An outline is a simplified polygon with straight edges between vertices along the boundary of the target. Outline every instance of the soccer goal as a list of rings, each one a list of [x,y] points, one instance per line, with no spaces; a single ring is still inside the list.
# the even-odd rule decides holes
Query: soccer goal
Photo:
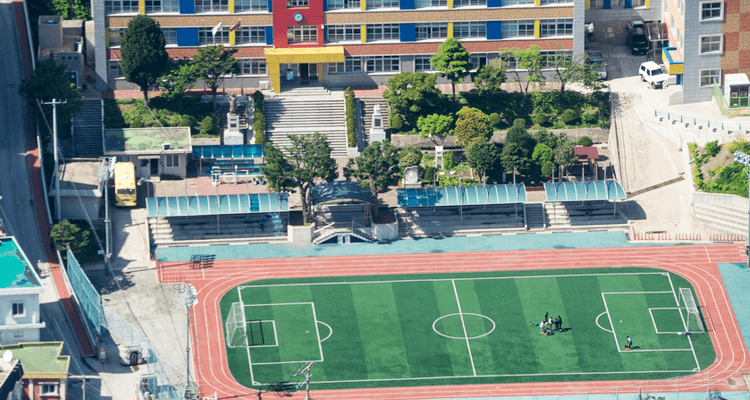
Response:
[[[703,324],[699,310],[697,306],[691,288],[680,288],[680,308],[686,312],[686,318],[687,330],[692,333],[701,333],[705,332],[704,324]]]
[[[248,346],[248,339],[246,329],[246,322],[243,308],[241,304],[237,302],[232,304],[229,315],[226,320],[227,343],[229,347],[244,347]]]

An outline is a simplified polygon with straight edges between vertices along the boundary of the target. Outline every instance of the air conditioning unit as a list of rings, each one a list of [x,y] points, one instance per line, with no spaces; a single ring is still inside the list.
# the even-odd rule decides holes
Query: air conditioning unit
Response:
[[[162,149],[163,151],[170,150],[171,146],[171,144],[169,143],[163,143],[162,145]]]
[[[260,90],[269,90],[269,81],[259,81],[259,84]]]

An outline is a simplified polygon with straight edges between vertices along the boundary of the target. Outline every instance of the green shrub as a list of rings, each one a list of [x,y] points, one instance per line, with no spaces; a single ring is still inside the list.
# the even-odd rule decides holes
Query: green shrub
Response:
[[[489,115],[489,119],[492,126],[496,128],[502,123],[502,117],[497,113],[492,113]]]
[[[261,129],[260,131],[255,131],[254,138],[255,145],[256,144],[262,145],[266,143],[266,138],[264,133]]]
[[[443,163],[446,170],[451,170],[455,165],[454,153],[451,151],[446,151],[448,152],[444,152],[444,159]]]
[[[586,136],[582,136],[582,137],[578,139],[576,144],[582,146],[589,147],[593,145],[593,141],[590,137]]]
[[[429,184],[431,184],[435,179],[435,167],[431,166],[430,166],[426,168],[423,179],[422,179],[424,183]]]
[[[209,116],[206,116],[201,123],[200,128],[200,134],[205,135],[214,136],[218,134],[218,125],[213,117]]]
[[[408,167],[418,165],[421,163],[422,156],[421,149],[414,147],[408,146],[401,149],[398,156],[399,160],[399,167],[403,170]]]
[[[349,147],[356,147],[357,143],[356,114],[356,101],[353,90],[349,87],[345,91],[345,106],[346,108],[345,113],[346,117],[347,139]]]
[[[533,124],[537,126],[541,126],[547,123],[548,121],[548,115],[542,112],[539,112],[534,115],[533,114],[532,120]]]
[[[256,90],[251,96],[254,101],[258,101],[259,99],[262,103],[262,101],[264,98],[264,96],[262,92],[258,90]]]
[[[514,126],[520,125],[521,126],[526,126],[526,120],[522,118],[516,118],[513,123]]]
[[[745,153],[750,153],[750,141],[748,141],[742,138],[738,138],[738,139],[731,143],[728,148],[729,152],[733,154],[737,151],[741,151]]]
[[[567,125],[576,120],[578,117],[577,113],[574,110],[570,109],[566,109],[560,117],[560,120],[564,122]]]
[[[130,124],[130,128],[141,128],[144,126],[143,122],[139,119],[135,120],[133,120]]]
[[[404,122],[403,118],[400,115],[394,114],[390,116],[389,121],[389,128],[397,131],[401,129],[402,129]]]
[[[253,118],[253,126],[254,136],[257,144],[261,144],[265,143],[265,134],[264,136],[265,128],[265,119],[264,114],[256,111]],[[259,143],[258,140],[261,137],[258,135],[262,135],[263,143]]]
[[[194,118],[188,115],[184,115],[180,117],[178,124],[178,126],[183,127],[190,127],[194,126],[196,122]]]
[[[718,154],[720,150],[720,146],[718,145],[718,141],[715,141],[707,143],[704,149],[706,153],[710,156],[714,157]]]
[[[555,165],[551,161],[547,161],[542,165],[541,170],[541,172],[543,176],[548,177],[552,176],[553,173],[555,169]]]
[[[589,124],[595,123],[598,118],[599,114],[599,109],[596,107],[587,105],[582,108],[581,118],[584,123]]]

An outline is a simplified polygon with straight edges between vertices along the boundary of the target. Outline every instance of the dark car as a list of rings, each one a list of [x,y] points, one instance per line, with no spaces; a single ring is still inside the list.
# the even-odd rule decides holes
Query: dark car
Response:
[[[627,45],[631,48],[632,54],[643,55],[647,54],[650,44],[645,24],[641,21],[632,21],[628,23]]]

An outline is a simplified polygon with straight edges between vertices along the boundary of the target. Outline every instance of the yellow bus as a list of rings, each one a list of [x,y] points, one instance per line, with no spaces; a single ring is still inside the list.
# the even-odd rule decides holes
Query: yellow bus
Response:
[[[136,206],[137,195],[136,194],[136,185],[134,164],[131,162],[117,162],[115,166],[114,174],[116,206],[121,206],[132,207]]]

